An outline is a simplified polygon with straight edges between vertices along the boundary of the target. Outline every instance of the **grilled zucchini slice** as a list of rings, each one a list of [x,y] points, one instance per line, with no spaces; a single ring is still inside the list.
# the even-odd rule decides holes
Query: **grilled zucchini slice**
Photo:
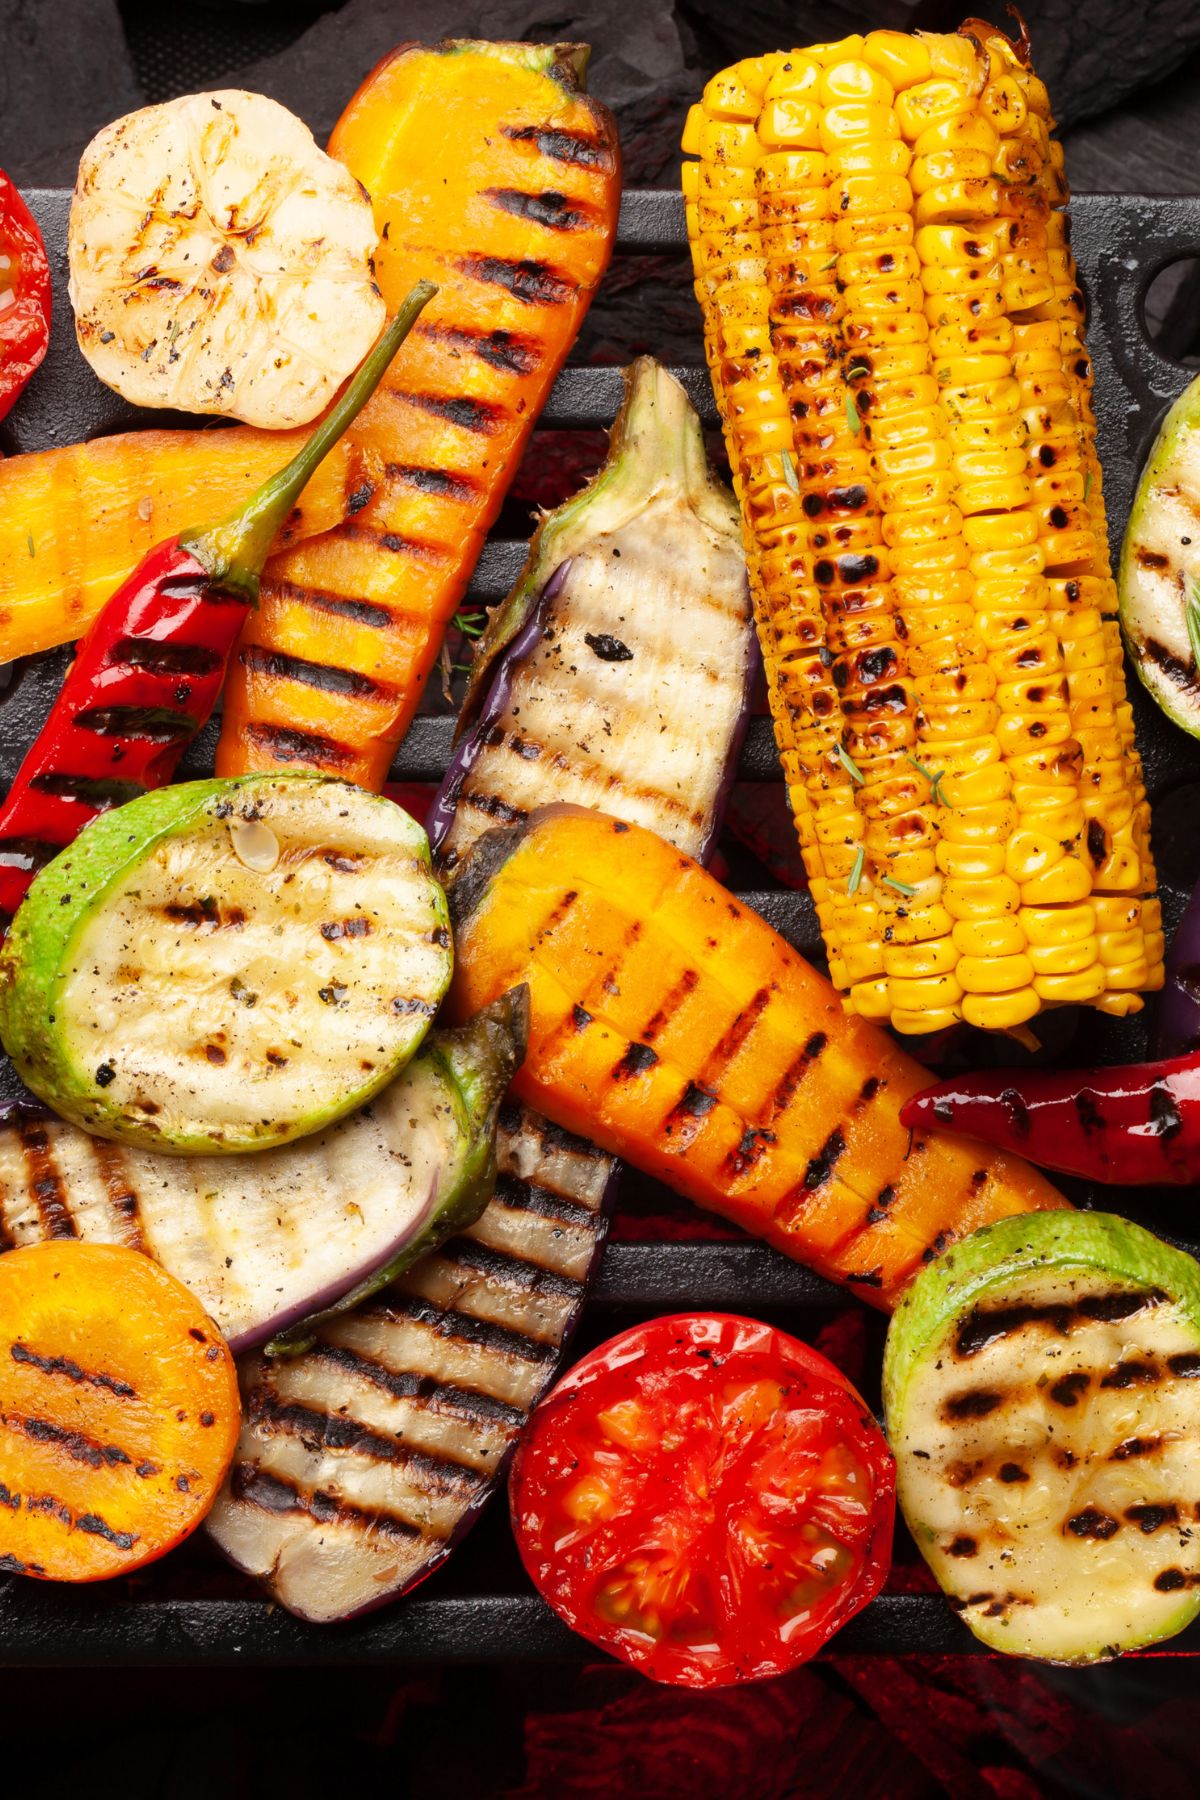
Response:
[[[99,1135],[181,1154],[256,1150],[310,1133],[353,1110],[387,1083],[417,1050],[450,980],[452,952],[444,895],[432,876],[426,835],[398,805],[342,782],[299,774],[192,782],[147,794],[98,818],[39,874],[17,914],[0,959],[0,1036],[27,1086],[61,1115]]]
[[[939,1582],[976,1636],[995,1649],[1062,1663],[1089,1663],[1159,1642],[1186,1627],[1200,1609],[1200,1265],[1126,1220],[1098,1213],[1056,1212],[1008,1218],[971,1236],[923,1270],[893,1315],[885,1354],[884,1395],[889,1436],[897,1460],[899,1501],[914,1538]]]
[[[1127,647],[1142,682],[1168,717],[1190,734],[1200,735],[1200,380],[1193,381],[1168,412],[1140,480],[1125,535],[1119,569],[1120,620]]]

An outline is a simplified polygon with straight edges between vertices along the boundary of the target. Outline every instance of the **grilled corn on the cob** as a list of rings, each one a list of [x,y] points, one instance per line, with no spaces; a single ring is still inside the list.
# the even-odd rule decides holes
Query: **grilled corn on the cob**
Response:
[[[1162,940],[1143,779],[1124,684],[1079,295],[1062,206],[1068,196],[1045,88],[1007,37],[976,21],[955,37],[882,32],[738,63],[711,80],[685,131],[684,194],[707,350],[743,516],[751,581],[785,776],[833,975],[849,1009],[915,1034],[963,1020],[995,1030],[1019,1027],[1048,1005],[1084,1002],[1123,1015],[1162,981]]]

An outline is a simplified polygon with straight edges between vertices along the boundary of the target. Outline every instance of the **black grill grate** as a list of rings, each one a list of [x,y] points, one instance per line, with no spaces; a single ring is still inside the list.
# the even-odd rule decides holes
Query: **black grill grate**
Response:
[[[0,1580],[0,1662],[27,1665],[280,1663],[295,1664],[508,1660],[563,1661],[592,1654],[531,1592],[514,1556],[499,1496],[489,1518],[434,1581],[411,1598],[355,1623],[333,1628],[305,1626],[259,1597],[192,1547],[133,1581],[83,1591]],[[1200,251],[1200,199],[1083,195],[1073,205],[1073,241],[1091,311],[1089,343],[1095,365],[1100,442],[1110,519],[1119,534],[1137,474],[1163,410],[1192,372],[1161,357],[1145,333],[1142,308],[1146,290],[1160,268]],[[766,1315],[809,1339],[846,1296],[762,1245],[739,1243],[610,1243],[592,1296],[585,1333],[600,1337],[636,1317],[700,1306]],[[50,356],[10,426],[11,448],[36,449],[134,425],[146,419],[95,383],[77,358],[66,308],[60,306]],[[937,1594],[884,1594],[837,1637],[837,1654],[976,1653],[980,1648]],[[9,781],[59,686],[66,651],[27,660],[0,691],[0,780]],[[1169,728],[1138,688],[1134,702],[1151,797],[1182,821],[1188,814],[1188,790],[1200,774],[1190,740]],[[561,374],[541,420],[546,428],[593,428],[610,423],[621,398],[621,374],[616,368],[573,366]],[[632,192],[623,199],[617,245],[627,253],[686,255],[682,201],[674,192]],[[449,757],[452,719],[422,714],[399,750],[393,780],[439,779]],[[816,920],[807,897],[778,887],[740,895],[804,953],[820,955]],[[474,599],[493,602],[507,592],[524,562],[525,544],[500,540],[486,546],[471,586]],[[1122,1061],[1143,1052],[1145,1031],[1135,1023],[1088,1019],[1086,1056],[1097,1061]],[[1167,920],[1172,924],[1200,868],[1200,852],[1160,839]],[[1122,1194],[1119,1205],[1171,1239],[1187,1217],[1181,1195]],[[747,735],[739,770],[744,781],[780,778],[769,722],[758,718]],[[43,190],[29,196],[61,276],[63,270],[67,193]],[[676,369],[709,426],[716,416],[704,367]],[[186,764],[192,774],[210,770],[215,731],[209,727]],[[1171,1646],[1200,1652],[1200,1624]],[[652,1194],[653,1185],[630,1176],[626,1192]],[[13,1080],[5,1064],[0,1089]]]

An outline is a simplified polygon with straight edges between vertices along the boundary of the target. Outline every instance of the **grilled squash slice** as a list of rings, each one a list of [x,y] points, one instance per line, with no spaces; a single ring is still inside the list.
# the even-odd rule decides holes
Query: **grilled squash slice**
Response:
[[[397,1073],[421,1042],[450,978],[452,955],[444,896],[431,874],[426,836],[401,808],[336,781],[284,775],[194,782],[158,790],[100,817],[39,874],[17,914],[0,960],[0,1035],[26,1085],[64,1116],[100,1135],[182,1153],[257,1149],[309,1133],[360,1105]]]
[[[1171,1637],[1200,1613],[1200,1404],[1200,1265],[1135,1225],[1109,1214],[1058,1212],[1007,1219],[978,1232],[923,1270],[897,1310],[888,1337],[884,1377],[888,1432],[897,1461],[899,1499],[913,1535],[941,1585],[976,1636],[992,1648],[1068,1664],[1101,1660]]]

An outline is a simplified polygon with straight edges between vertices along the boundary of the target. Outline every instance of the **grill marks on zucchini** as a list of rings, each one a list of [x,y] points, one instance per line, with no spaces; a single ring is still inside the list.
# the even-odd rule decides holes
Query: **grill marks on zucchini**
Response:
[[[500,1174],[496,1196],[476,1224],[428,1257],[370,1302],[324,1327],[311,1351],[274,1365],[253,1357],[242,1370],[247,1420],[230,1482],[210,1517],[209,1529],[228,1556],[262,1578],[275,1597],[302,1616],[329,1620],[360,1609],[418,1580],[446,1555],[455,1537],[482,1503],[530,1409],[552,1379],[582,1292],[581,1245],[589,1262],[603,1236],[609,1161],[513,1105],[505,1105],[497,1145]]]
[[[899,1417],[889,1401],[889,1425],[901,1465],[904,1508],[938,1577],[986,1641],[999,1647],[1070,1658],[1145,1641],[1146,1618],[1166,1626],[1171,1607],[1153,1601],[1200,1580],[1200,1425],[1186,1384],[1197,1332],[1178,1303],[1157,1285],[1114,1281],[1097,1272],[1047,1272],[1023,1273],[1018,1297],[977,1305],[927,1351],[908,1379]],[[1119,1562],[1103,1559],[1104,1547],[1121,1539]]]
[[[341,783],[255,776],[242,784],[194,783],[150,795],[100,819],[33,889],[7,947],[18,973],[5,995],[7,1041],[27,1082],[63,1115],[110,1136],[200,1150],[281,1143],[350,1110],[382,1086],[416,1048],[449,979],[451,956],[443,895],[430,874],[425,836],[399,808]],[[274,847],[274,862],[262,867],[262,844]],[[332,987],[341,991],[334,1009],[321,996]],[[166,1021],[151,1040],[148,1022]]]

